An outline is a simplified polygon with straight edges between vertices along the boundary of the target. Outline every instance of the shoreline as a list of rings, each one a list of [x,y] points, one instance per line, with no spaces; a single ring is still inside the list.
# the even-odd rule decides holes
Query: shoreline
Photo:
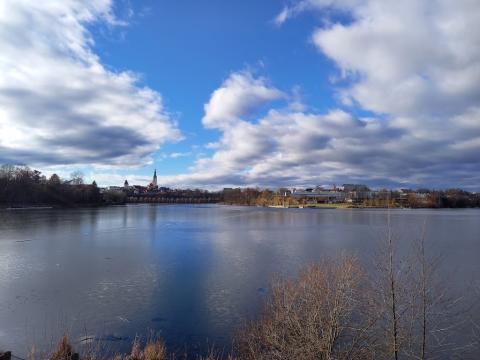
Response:
[[[416,207],[394,206],[390,207],[384,206],[374,206],[354,205],[341,203],[337,204],[326,204],[304,205],[283,206],[281,205],[259,205],[237,204],[232,204],[220,203],[221,205],[230,206],[234,206],[257,207],[261,208],[282,209],[333,209],[337,210],[368,209],[381,209],[404,210],[411,210],[430,209],[434,210],[449,209],[480,209],[480,207]]]
[[[37,210],[60,209],[65,209],[88,208],[96,208],[110,206],[119,204],[100,204],[91,203],[89,204],[75,204],[69,205],[47,204],[41,204],[37,205],[33,204],[27,204],[15,206],[11,206],[2,204],[0,206],[0,211],[7,211],[30,210]]]
[[[346,204],[342,203],[334,204],[323,204],[301,205],[284,206],[282,205],[257,205],[225,203],[221,202],[215,203],[199,203],[195,202],[189,203],[179,203],[173,202],[169,203],[135,202],[126,202],[117,204],[113,203],[107,204],[86,204],[64,205],[52,205],[48,204],[38,205],[32,205],[12,206],[0,205],[0,211],[40,210],[67,209],[101,208],[106,207],[134,205],[201,205],[211,205],[236,206],[254,207],[276,209],[301,209],[314,210],[316,209],[333,210],[372,209],[391,209],[406,210],[429,209],[435,210],[446,209],[479,209],[480,207],[400,207],[370,206]]]

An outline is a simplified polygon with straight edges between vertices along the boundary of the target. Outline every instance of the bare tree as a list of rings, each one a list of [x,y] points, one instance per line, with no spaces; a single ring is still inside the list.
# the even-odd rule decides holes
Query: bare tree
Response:
[[[468,311],[462,296],[457,296],[451,288],[448,279],[444,276],[440,278],[442,262],[442,256],[428,245],[427,238],[427,225],[425,220],[422,230],[421,235],[414,243],[414,250],[410,260],[412,272],[409,281],[409,297],[411,301],[410,316],[411,328],[409,345],[404,352],[408,357],[421,360],[441,358],[451,358],[465,354],[466,345],[459,335],[462,327],[465,327]]]
[[[309,267],[294,280],[277,280],[273,285],[261,319],[246,326],[237,337],[236,349],[242,359],[358,359],[371,358],[369,330],[373,324],[364,323],[361,304],[365,304],[366,277],[357,260],[353,257],[343,255],[337,260],[328,259]]]
[[[390,306],[388,310],[391,314],[391,328],[392,350],[395,360],[398,360],[399,341],[398,336],[399,327],[398,323],[397,304],[398,299],[397,292],[398,288],[397,281],[395,271],[394,257],[395,255],[393,243],[393,239],[391,226],[390,219],[390,210],[388,213],[387,237],[388,255],[388,274],[389,288]]]
[[[404,247],[411,246],[411,250],[400,256],[397,247],[399,237],[393,230],[389,211],[387,217],[387,226],[384,244],[377,258],[372,280],[373,286],[377,291],[373,298],[378,316],[375,332],[379,344],[377,358],[394,359],[417,359],[422,360],[451,358],[463,353],[464,347],[458,333],[466,318],[466,309],[462,304],[462,298],[454,295],[448,283],[448,279],[439,277],[442,257],[430,250],[427,244],[427,226],[424,222],[420,238],[412,240],[404,239]]]
[[[389,209],[387,215],[387,222],[384,235],[375,258],[373,270],[371,277],[372,286],[375,290],[372,300],[375,308],[376,324],[375,335],[378,341],[377,355],[383,358],[399,360],[400,356],[400,350],[403,345],[403,335],[402,318],[406,310],[405,305],[405,293],[404,282],[405,276],[408,271],[404,264],[397,255],[397,238],[394,233],[391,222],[391,214]]]
[[[55,173],[51,175],[48,181],[50,183],[48,184],[55,185],[59,185],[61,184],[61,180],[59,176]]]
[[[73,185],[80,185],[84,183],[84,174],[80,171],[75,171],[70,174],[70,176],[71,180],[70,180]]]

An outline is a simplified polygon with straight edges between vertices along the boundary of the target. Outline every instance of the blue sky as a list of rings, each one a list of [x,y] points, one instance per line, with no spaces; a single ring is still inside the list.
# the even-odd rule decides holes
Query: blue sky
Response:
[[[128,69],[142,74],[143,83],[162,93],[167,109],[175,114],[185,138],[182,142],[164,145],[156,158],[161,158],[162,154],[176,153],[191,154],[170,160],[165,159],[144,169],[141,173],[150,175],[156,165],[161,174],[170,175],[186,172],[199,151],[211,153],[208,149],[191,149],[216,140],[219,132],[202,127],[203,107],[214,90],[234,71],[249,69],[270,79],[275,86],[288,90],[299,86],[302,96],[309,100],[309,105],[324,111],[333,106],[334,101],[329,78],[334,72],[332,63],[320,54],[310,40],[310,32],[316,25],[317,14],[307,14],[299,21],[292,22],[283,27],[276,26],[273,21],[276,14],[283,9],[282,2],[276,1],[181,1],[144,1],[132,3],[118,3],[118,14],[126,14],[125,5],[135,13],[129,26],[106,34],[104,27],[92,29],[95,34],[96,50],[105,64],[121,70]]]
[[[32,0],[5,0],[0,7],[0,163],[25,164],[66,178],[75,170],[83,171],[88,182],[94,179],[101,185],[117,185],[127,178],[130,183],[146,184],[156,167],[162,185],[214,188],[229,186],[275,187],[360,182],[376,187],[425,186],[440,188],[456,186],[479,190],[480,176],[480,88],[480,36],[472,30],[480,20],[480,9],[473,0],[419,2],[415,0],[321,0],[209,1],[47,0],[40,3]]]

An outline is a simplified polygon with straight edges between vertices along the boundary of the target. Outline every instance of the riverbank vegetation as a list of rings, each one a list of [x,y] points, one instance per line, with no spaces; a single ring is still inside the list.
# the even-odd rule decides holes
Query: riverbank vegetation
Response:
[[[84,184],[83,179],[80,173],[73,173],[70,180],[63,180],[58,175],[54,174],[48,178],[40,172],[36,170],[32,170],[24,166],[15,166],[5,165],[0,168],[0,206],[9,207],[36,206],[48,205],[63,206],[88,205],[98,205],[105,202],[95,182],[91,184]]]
[[[279,189],[275,191],[267,189],[262,190],[257,188],[238,188],[234,189],[224,189],[223,194],[223,202],[228,205],[260,206],[294,208],[320,208],[324,207],[331,208],[465,208],[480,207],[480,193],[473,193],[459,189],[434,190],[426,189],[405,189],[398,191],[385,189],[373,192],[367,191],[354,193],[355,199],[350,199],[340,196],[336,199],[327,200],[329,195],[340,195],[341,191],[325,193],[317,197],[315,192],[303,192],[300,196],[286,189]]]
[[[272,282],[261,313],[258,318],[246,321],[240,328],[233,339],[231,353],[213,350],[209,354],[189,355],[169,353],[161,338],[148,340],[141,345],[140,339],[135,339],[131,353],[126,355],[108,356],[97,350],[88,350],[79,355],[75,353],[67,338],[61,340],[57,349],[52,355],[41,357],[33,354],[30,359],[69,360],[100,360],[110,358],[117,360],[216,359],[261,360],[291,360],[336,359],[340,360],[467,359],[478,359],[480,352],[480,341],[478,317],[478,305],[474,294],[457,295],[446,279],[440,277],[441,259],[426,240],[426,229],[411,245],[411,251],[401,254],[397,249],[398,240],[388,223],[373,262],[367,267],[354,256],[343,253],[334,257],[327,257],[318,263],[305,267],[295,278],[278,278]]]

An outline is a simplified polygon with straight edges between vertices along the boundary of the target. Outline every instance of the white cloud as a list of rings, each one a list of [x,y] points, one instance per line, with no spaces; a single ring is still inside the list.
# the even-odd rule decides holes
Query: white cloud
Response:
[[[316,30],[313,35],[314,42],[322,52],[333,60],[344,73],[352,76],[352,85],[344,90],[344,94],[355,100],[365,109],[397,116],[414,115],[434,115],[438,114],[455,115],[480,102],[480,90],[477,85],[480,80],[480,33],[473,30],[480,20],[480,8],[477,1],[463,0],[453,2],[440,0],[427,2],[412,0],[399,1],[385,0],[370,0],[359,2],[353,6],[342,8],[352,16],[353,20],[346,24],[338,23]]]
[[[170,158],[174,158],[187,157],[192,155],[192,153],[190,152],[176,152],[169,154]]]
[[[472,30],[480,23],[480,8],[476,0],[462,0],[458,1],[438,0],[427,2],[412,0],[399,1],[387,0],[303,0],[286,7],[278,14],[275,22],[279,25],[307,10],[319,11],[324,22],[313,32],[312,39],[319,50],[337,64],[342,82],[336,81],[338,95],[342,105],[355,110],[368,110],[375,114],[371,120],[359,119],[348,125],[327,128],[327,147],[311,146],[302,153],[295,150],[295,144],[306,142],[298,126],[288,132],[290,138],[295,139],[279,153],[272,153],[257,164],[249,164],[248,176],[241,181],[260,182],[263,172],[288,179],[292,182],[334,180],[350,178],[379,183],[400,183],[433,186],[462,186],[478,189],[480,176],[480,162],[476,154],[480,153],[480,83],[480,33]],[[316,130],[322,132],[326,127],[326,118],[329,114],[311,114],[284,110],[282,116],[290,120],[303,116],[324,119],[317,123]],[[289,166],[283,161],[284,153],[295,159]],[[270,127],[269,132],[280,139],[280,134]],[[317,165],[310,161],[312,155],[318,160]],[[287,134],[288,122],[281,127]],[[284,146],[279,142],[273,148],[280,149]],[[273,163],[280,170],[275,174]],[[258,121],[259,126],[267,118]]]
[[[31,165],[56,164],[78,164],[124,166],[140,165],[150,161],[150,155],[166,141],[179,139],[181,135],[163,106],[161,96],[153,90],[138,85],[138,76],[129,72],[117,72],[107,69],[92,49],[93,39],[87,27],[103,23],[107,26],[125,25],[113,15],[111,0],[91,0],[78,2],[74,0],[50,1],[4,0],[0,5],[0,162],[26,163]]]
[[[365,0],[301,0],[295,2],[290,6],[285,6],[275,17],[273,21],[276,25],[280,26],[286,22],[289,19],[296,16],[301,13],[309,10],[318,9],[328,9],[330,8],[343,10],[358,4]]]
[[[379,117],[358,118],[343,110],[335,109],[323,114],[309,112],[288,105],[288,99],[294,98],[297,88],[292,96],[284,95],[282,106],[273,106],[273,99],[268,104],[260,92],[259,98],[251,96],[242,102],[241,108],[253,109],[261,102],[268,110],[265,116],[257,113],[237,111],[238,104],[226,101],[221,108],[215,109],[216,119],[229,119],[214,124],[222,133],[218,141],[207,146],[214,151],[213,155],[197,160],[190,173],[177,176],[162,177],[158,180],[165,185],[201,186],[215,188],[227,185],[233,186],[252,185],[264,186],[289,185],[311,185],[323,183],[338,183],[354,181],[366,182],[372,185],[410,185],[451,186],[460,184],[465,187],[476,188],[480,179],[479,163],[477,157],[480,135],[478,123],[479,107],[474,107],[456,117],[443,119],[442,127],[438,127],[438,119],[403,116],[385,120]],[[226,94],[234,93],[230,87],[236,90],[238,76],[245,76],[249,81],[243,81],[242,93],[254,94],[259,82],[265,83],[265,79],[255,80],[251,74],[235,73],[219,88]],[[219,90],[215,90],[205,108],[207,112],[218,99]],[[269,92],[280,94],[280,90],[269,85]]]
[[[219,89],[215,90],[211,97],[209,102],[204,106],[205,111],[205,115],[202,120],[203,124],[209,128],[222,128],[230,125],[249,115],[266,102],[282,98],[284,96],[281,91],[269,86],[264,78],[255,79],[247,70],[243,72],[233,73],[223,84]]]
[[[349,85],[340,92],[344,103],[354,100],[363,108],[375,112],[397,116],[416,115],[456,115],[480,102],[480,89],[477,85],[480,80],[480,32],[474,31],[480,20],[480,8],[477,0],[438,0],[428,1],[406,0],[300,0],[283,9],[278,18],[280,23],[306,10],[317,10],[328,20],[312,34],[313,42],[320,51],[335,62],[345,80],[350,80]],[[341,22],[332,17],[332,10],[345,14]]]
[[[176,159],[184,157],[188,157],[193,155],[193,152],[191,151],[187,152],[181,152],[163,153],[159,154],[158,159],[159,160],[161,161],[167,159]]]
[[[287,20],[290,15],[290,12],[288,7],[284,7],[282,10],[273,20],[276,25],[281,25]]]

